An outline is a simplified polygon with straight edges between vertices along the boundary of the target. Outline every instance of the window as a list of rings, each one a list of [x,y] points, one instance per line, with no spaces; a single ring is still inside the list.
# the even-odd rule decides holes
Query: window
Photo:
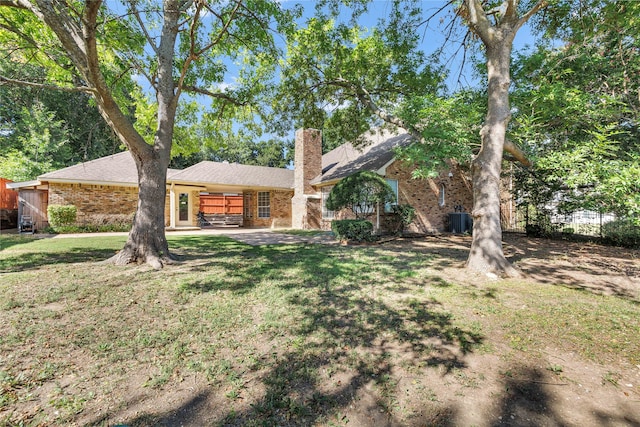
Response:
[[[331,210],[328,210],[326,206],[326,202],[331,191],[332,187],[322,187],[321,191],[322,197],[322,218],[325,219],[334,219],[335,217],[335,212]]]
[[[444,207],[445,203],[445,185],[441,183],[438,198],[438,203],[440,207]]]
[[[395,201],[388,203],[385,204],[385,212],[391,212],[393,206],[398,204],[398,181],[393,179],[386,179],[387,184],[391,187],[395,195]]]
[[[270,218],[270,192],[258,192],[258,218]]]

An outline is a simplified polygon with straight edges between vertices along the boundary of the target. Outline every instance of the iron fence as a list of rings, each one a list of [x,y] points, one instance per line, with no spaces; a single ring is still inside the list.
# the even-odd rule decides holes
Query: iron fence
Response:
[[[502,231],[507,232],[526,233],[527,236],[582,241],[594,241],[610,245],[632,248],[640,248],[640,229],[636,218],[617,218],[613,215],[608,213],[600,213],[592,211],[578,211],[567,214],[558,213],[550,209],[539,209],[533,206],[520,205],[509,209],[502,209]]]

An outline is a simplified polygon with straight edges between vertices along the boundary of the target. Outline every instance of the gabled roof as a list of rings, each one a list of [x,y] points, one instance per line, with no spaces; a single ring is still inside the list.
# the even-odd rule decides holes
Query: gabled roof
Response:
[[[177,172],[171,176],[171,181],[176,183],[191,184],[219,184],[233,186],[251,187],[274,188],[292,189],[294,185],[294,171],[288,169],[269,167],[248,165],[244,165],[236,163],[224,163],[208,161],[202,161],[202,162]]]
[[[134,160],[128,151],[122,152],[72,166],[44,174],[37,178],[41,181],[74,182],[98,183],[101,182],[106,182],[114,184],[137,185],[138,183],[137,169]],[[173,169],[168,169],[167,173],[168,178],[178,170]]]
[[[385,166],[395,158],[395,147],[406,146],[412,141],[412,137],[407,133],[392,133],[386,130],[370,131],[363,135],[365,143],[362,147],[356,148],[350,143],[346,143],[323,155],[322,160],[322,173],[310,181],[311,185],[326,183],[341,179],[361,170],[377,171]]]
[[[322,156],[322,173],[311,181],[312,185],[334,182],[361,170],[378,171],[394,160],[396,147],[408,145],[411,141],[411,136],[405,132],[395,134],[385,130],[367,132],[362,137],[365,141],[364,146],[356,148],[350,143],[344,144]],[[235,187],[244,187],[294,189],[294,171],[289,169],[204,161],[183,170],[169,169],[166,174],[168,183],[200,185],[217,185]],[[44,174],[39,177],[40,182],[107,183],[113,185],[138,185],[137,171],[133,157],[126,151]]]

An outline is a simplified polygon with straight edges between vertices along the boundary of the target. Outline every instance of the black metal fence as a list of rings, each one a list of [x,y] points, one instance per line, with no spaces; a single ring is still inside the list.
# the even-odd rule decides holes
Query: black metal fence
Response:
[[[578,211],[568,214],[560,214],[549,209],[541,210],[531,206],[518,206],[510,211],[503,210],[502,221],[502,231],[524,233],[532,237],[558,238],[576,240],[589,240],[607,244],[632,248],[640,248],[640,228],[632,218],[618,219],[611,214],[588,211]]]
[[[506,215],[503,211],[502,222],[503,231],[526,233],[536,237],[552,237],[556,235],[564,236],[571,235],[585,236],[601,238],[605,235],[605,225],[614,222],[616,218],[613,214],[602,213],[591,211],[579,211],[568,214],[563,214],[546,211],[541,211],[529,205],[515,207],[513,211]]]

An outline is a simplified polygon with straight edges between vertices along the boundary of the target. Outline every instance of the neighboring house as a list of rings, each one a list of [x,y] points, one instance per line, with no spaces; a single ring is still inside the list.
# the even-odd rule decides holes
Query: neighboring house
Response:
[[[459,208],[470,211],[472,207],[471,184],[458,169],[447,170],[434,179],[411,179],[412,169],[394,158],[394,147],[407,144],[411,139],[407,134],[373,133],[363,136],[371,143],[361,150],[345,144],[322,156],[322,132],[312,129],[300,129],[296,133],[294,170],[266,167],[204,161],[183,170],[169,169],[167,175],[166,225],[170,228],[198,227],[198,212],[242,217],[242,225],[252,227],[281,227],[301,229],[329,229],[331,220],[349,216],[344,212],[336,213],[326,210],[324,203],[333,185],[343,178],[359,170],[372,170],[384,176],[396,193],[398,203],[413,205],[418,215],[410,231],[427,233],[446,230],[448,214]],[[46,225],[46,209],[49,204],[77,206],[78,221],[88,221],[93,215],[134,214],[137,204],[137,174],[134,162],[127,151],[41,175],[37,180],[8,185],[20,192],[20,215],[32,215],[38,229]],[[371,215],[376,227],[381,226],[385,211],[384,206]]]

